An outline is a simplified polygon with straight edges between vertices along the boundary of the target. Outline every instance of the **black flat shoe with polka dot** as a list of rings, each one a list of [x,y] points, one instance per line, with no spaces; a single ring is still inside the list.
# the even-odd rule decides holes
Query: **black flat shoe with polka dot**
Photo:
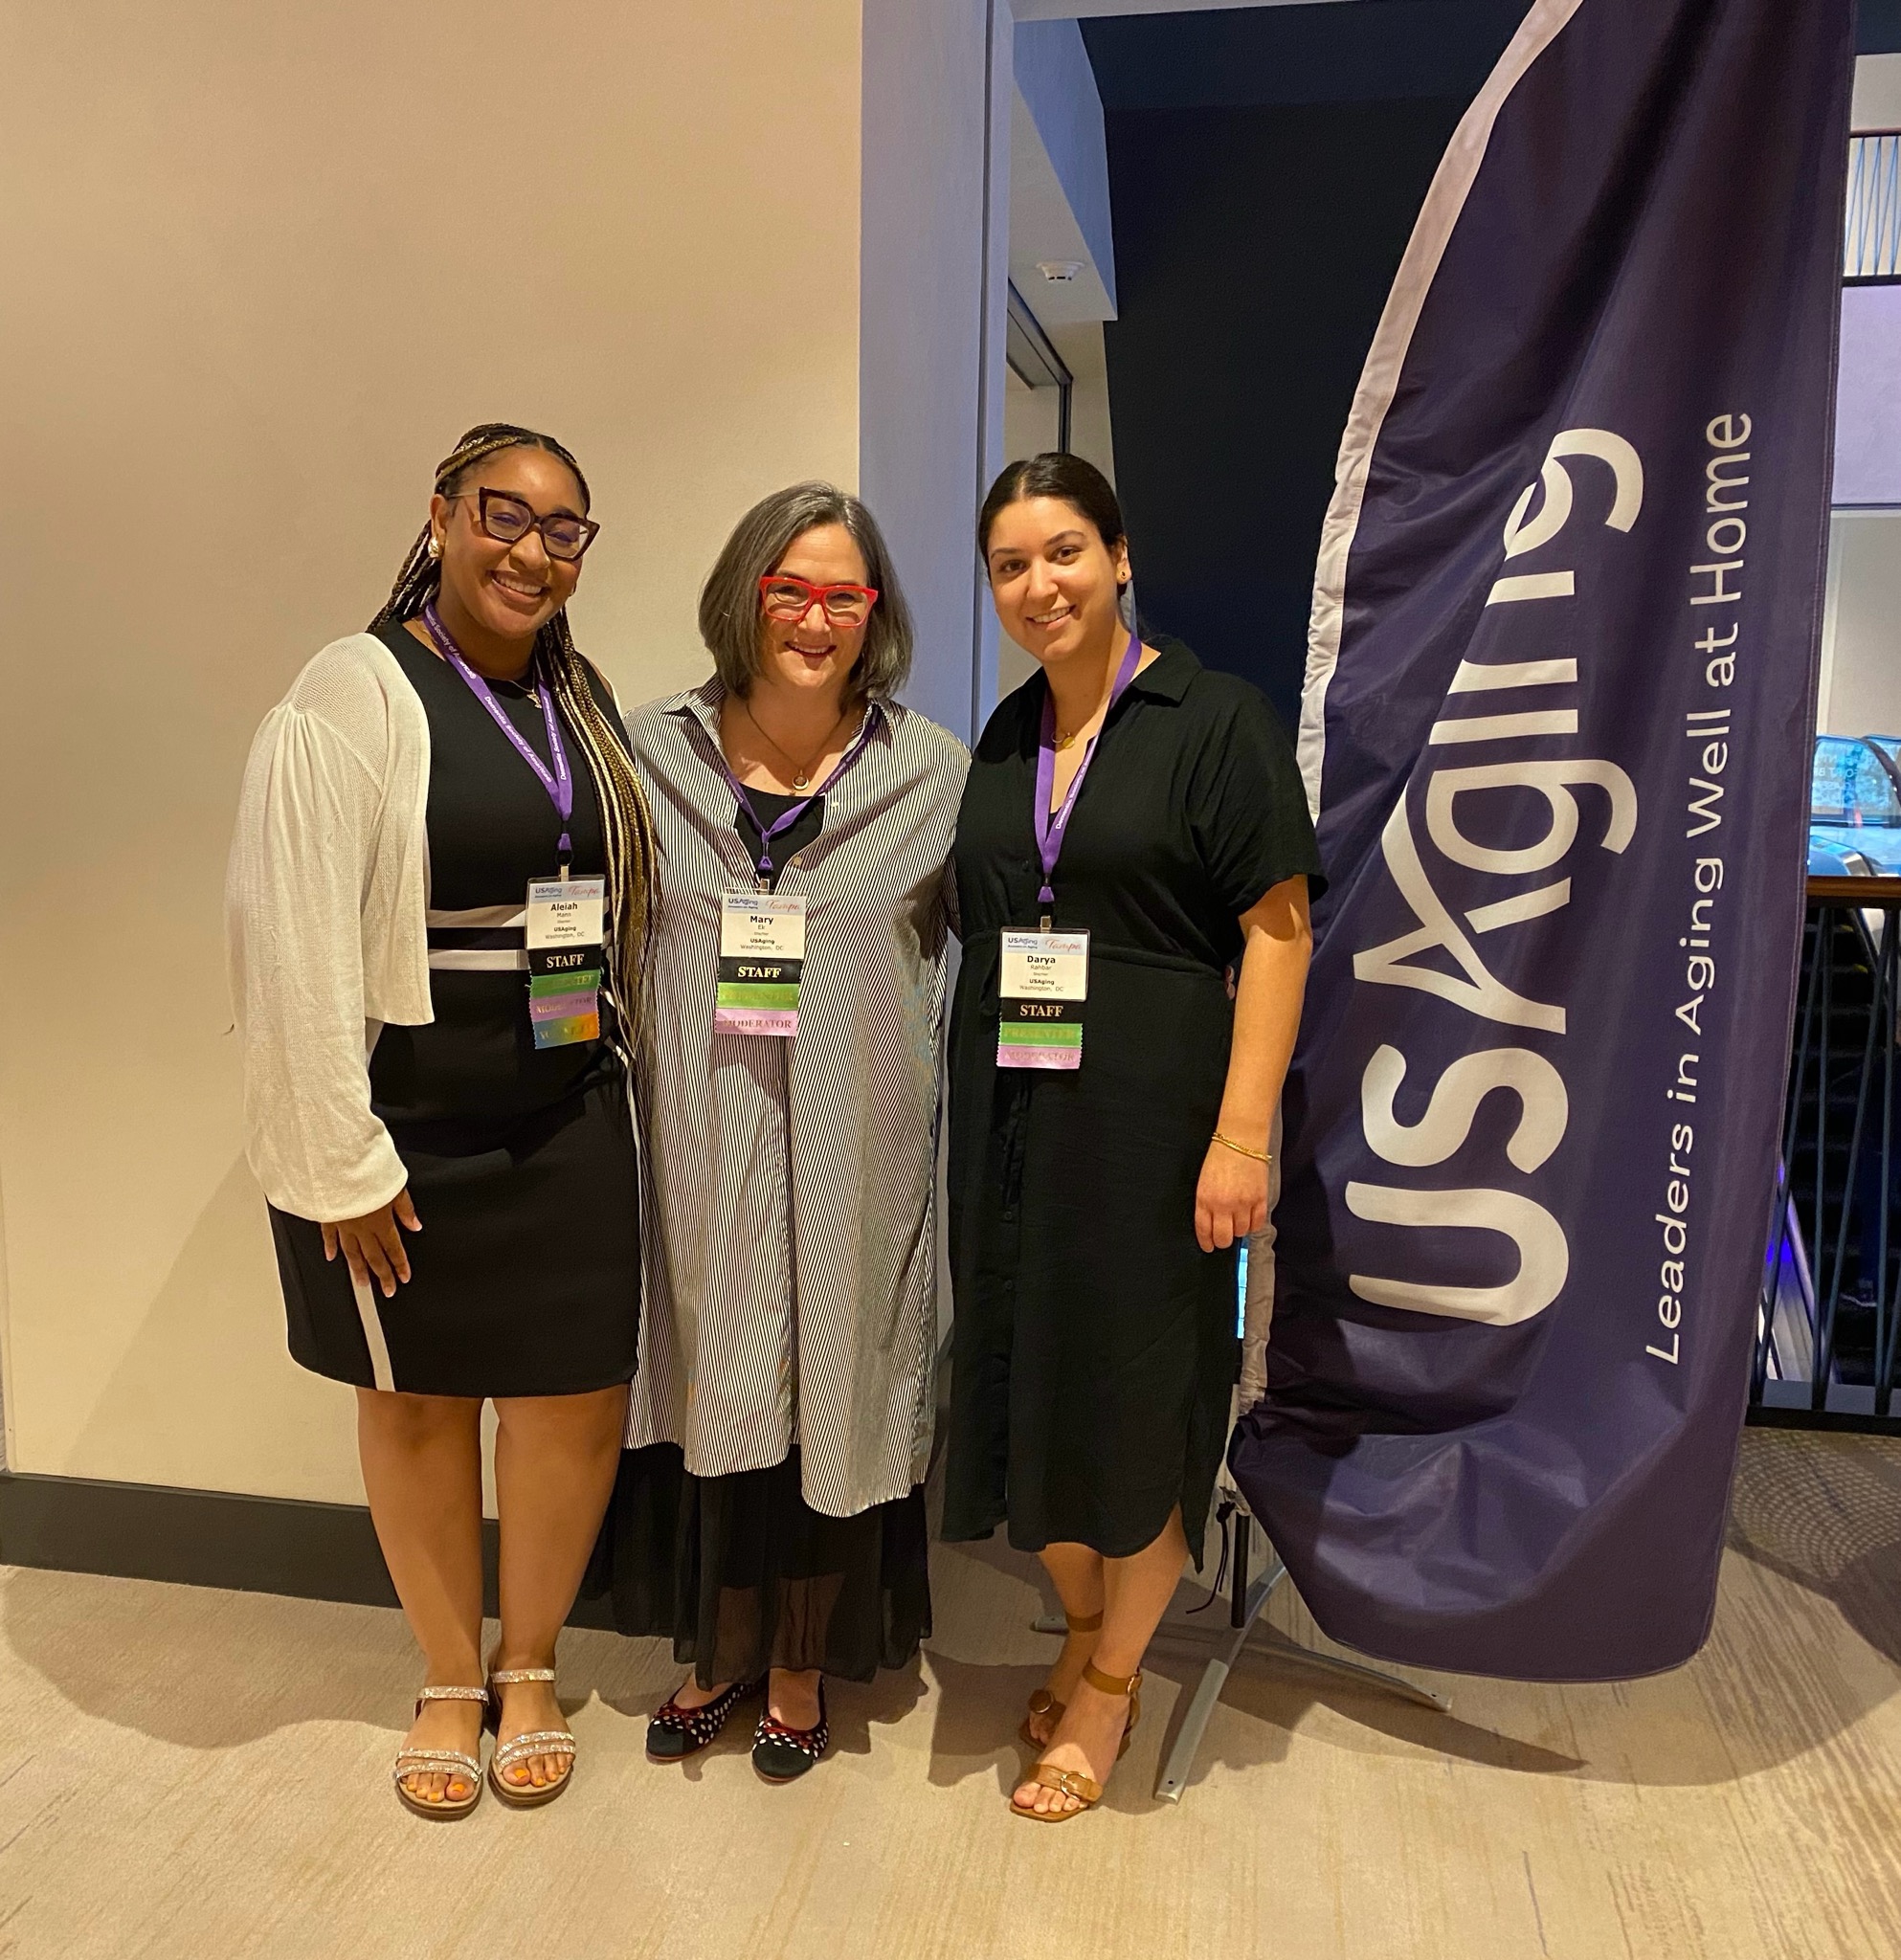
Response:
[[[709,1746],[717,1737],[738,1704],[762,1690],[764,1681],[734,1683],[714,1701],[697,1707],[683,1707],[673,1698],[651,1718],[646,1738],[646,1751],[651,1761],[681,1762]]]
[[[753,1765],[763,1778],[775,1783],[791,1782],[810,1771],[821,1758],[830,1743],[829,1724],[822,1680],[818,1687],[819,1722],[810,1729],[796,1729],[773,1718],[768,1705],[758,1721],[751,1754]]]

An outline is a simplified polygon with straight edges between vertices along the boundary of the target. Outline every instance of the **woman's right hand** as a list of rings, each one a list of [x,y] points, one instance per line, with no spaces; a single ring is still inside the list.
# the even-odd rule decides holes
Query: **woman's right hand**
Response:
[[[341,1251],[347,1263],[353,1280],[358,1285],[369,1283],[372,1274],[385,1298],[393,1298],[398,1283],[410,1281],[411,1268],[398,1227],[419,1233],[421,1226],[406,1188],[389,1204],[362,1216],[322,1224],[325,1259],[333,1261]]]

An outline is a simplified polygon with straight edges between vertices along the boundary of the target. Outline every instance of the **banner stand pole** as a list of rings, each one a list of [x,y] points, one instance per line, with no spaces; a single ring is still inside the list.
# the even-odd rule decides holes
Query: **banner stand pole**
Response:
[[[1248,1576],[1254,1520],[1236,1493],[1225,1492],[1237,1522],[1231,1583],[1229,1625],[1224,1628],[1205,1627],[1182,1615],[1163,1618],[1155,1637],[1219,1638],[1220,1650],[1208,1660],[1191,1697],[1173,1746],[1163,1763],[1153,1794],[1160,1802],[1178,1803],[1189,1784],[1205,1731],[1232,1668],[1254,1634],[1267,1602],[1287,1572],[1283,1561],[1269,1548],[1267,1567],[1250,1586]],[[1307,1648],[1269,1628],[1268,1650],[1278,1657],[1360,1684],[1378,1687],[1439,1712],[1448,1712],[1449,1701],[1435,1692],[1393,1673]],[[1066,1622],[1059,1615],[1041,1615],[1033,1622],[1036,1631],[1062,1635]]]

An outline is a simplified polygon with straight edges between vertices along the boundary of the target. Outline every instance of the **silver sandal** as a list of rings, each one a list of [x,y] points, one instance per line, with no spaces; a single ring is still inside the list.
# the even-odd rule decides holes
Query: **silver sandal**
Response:
[[[495,1686],[530,1682],[553,1682],[556,1677],[554,1668],[528,1668],[490,1671],[490,1704],[484,1725],[498,1735],[498,1746],[492,1753],[487,1777],[497,1798],[513,1808],[535,1808],[552,1801],[566,1790],[571,1780],[576,1745],[573,1735],[566,1729],[525,1732],[504,1744],[499,1742],[502,1698],[492,1693]],[[549,1754],[566,1755],[570,1765],[557,1781],[539,1787],[509,1784],[502,1773],[526,1758]]]
[[[480,1802],[483,1769],[479,1756],[456,1750],[406,1747],[397,1752],[392,1771],[396,1794],[403,1806],[414,1815],[434,1820],[457,1820],[468,1815]],[[467,1798],[433,1801],[416,1796],[404,1787],[404,1777],[419,1773],[461,1774],[471,1785]],[[418,1718],[426,1703],[436,1701],[477,1701],[485,1704],[484,1727],[488,1721],[489,1691],[482,1686],[447,1685],[423,1687],[416,1699],[415,1713]]]

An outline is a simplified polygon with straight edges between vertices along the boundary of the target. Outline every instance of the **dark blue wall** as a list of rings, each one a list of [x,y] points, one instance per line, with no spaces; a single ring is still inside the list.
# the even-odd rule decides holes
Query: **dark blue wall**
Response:
[[[1297,718],[1314,557],[1339,440],[1367,349],[1421,200],[1449,135],[1523,13],[1521,0],[1357,0],[1353,3],[1098,20],[1084,28],[1105,105],[1120,311],[1106,332],[1118,486],[1129,523],[1144,625],[1183,638],[1207,663],[1247,676],[1291,723]]]
[[[1083,28],[1105,109],[1259,105],[1474,94],[1526,11],[1526,0],[1341,0],[1339,5],[1280,6],[1085,21]]]
[[[1182,637],[1207,662],[1254,679],[1290,723],[1297,719],[1315,553],[1340,438],[1365,355],[1427,186],[1465,101],[1429,99],[1373,104],[1109,112],[1107,118],[1120,316],[1106,331],[1117,480],[1130,532],[1139,603],[1147,627]]]
[[[1445,142],[1523,15],[1525,0],[1353,0],[1350,3],[1090,20],[1083,28],[1105,104],[1120,317],[1106,329],[1117,479],[1129,526],[1144,623],[1185,639],[1208,662],[1255,679],[1291,724],[1297,715],[1314,558],[1342,428],[1387,292]],[[1861,51],[1901,50],[1901,0],[1861,0]]]
[[[1857,53],[1864,54],[1901,52],[1901,0],[1860,0],[1858,11]]]

